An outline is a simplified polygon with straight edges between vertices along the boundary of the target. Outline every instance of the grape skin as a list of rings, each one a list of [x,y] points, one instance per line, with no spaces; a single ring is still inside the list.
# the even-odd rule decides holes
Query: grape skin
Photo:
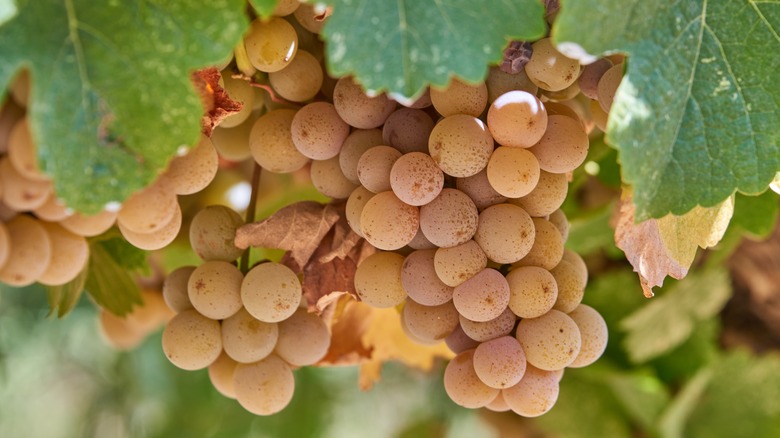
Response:
[[[473,360],[475,372],[482,382],[493,388],[501,389],[513,386],[521,380],[526,370],[526,361],[525,354],[519,342],[513,336],[503,336],[480,344],[475,350]]]
[[[195,269],[188,280],[188,295],[191,303],[195,309],[206,317],[217,320],[225,319],[233,315],[241,309],[242,305],[240,292],[243,276],[239,270],[232,264],[222,261],[208,261]]]
[[[372,245],[381,250],[397,250],[408,244],[414,237],[420,225],[420,213],[418,208],[404,203],[391,191],[385,191],[375,195],[366,203],[360,217],[361,229],[366,240]]]
[[[445,370],[443,379],[445,390],[448,395],[453,402],[461,406],[474,409],[485,406],[495,399],[498,394],[499,390],[485,385],[479,378],[474,369],[473,362],[474,350],[466,350],[458,355],[450,361]]]
[[[454,289],[441,281],[436,273],[434,261],[436,250],[431,249],[414,251],[405,258],[402,268],[401,276],[402,284],[411,299],[422,305],[429,306],[436,306],[444,304],[452,299]]]
[[[279,337],[279,326],[275,323],[268,323],[257,320],[243,308],[236,313],[222,322],[222,338],[224,351],[234,360],[240,363],[252,363],[263,359],[273,352]]]
[[[490,321],[500,316],[507,307],[510,297],[509,286],[505,278],[498,270],[486,268],[470,279],[455,288],[453,294],[453,302],[459,313],[470,320],[478,322]]]
[[[554,405],[557,400],[559,392],[558,376],[555,372],[540,370],[528,364],[524,375],[520,382],[513,386],[502,390],[502,394],[505,401],[512,411],[519,415],[526,417],[537,417],[549,411]]]
[[[39,279],[49,266],[53,251],[51,239],[44,226],[38,220],[26,215],[18,215],[5,224],[6,231],[8,232],[10,249],[7,260],[0,270],[0,281],[9,285],[19,287],[30,285]]]
[[[355,273],[354,285],[357,293],[361,300],[372,307],[381,308],[390,308],[402,303],[406,297],[406,292],[402,285],[401,274],[404,258],[399,254],[391,252],[378,252],[368,257],[359,264]]]
[[[566,314],[554,309],[540,317],[522,319],[517,328],[516,337],[522,346],[528,362],[539,369],[551,371],[560,369],[569,365],[576,359],[581,347],[581,334],[575,322]]]
[[[587,366],[593,363],[601,357],[605,350],[608,342],[608,329],[605,321],[601,315],[593,308],[585,304],[581,304],[568,314],[574,321],[580,330],[582,338],[582,345],[579,354],[569,366],[573,368],[579,368]]]
[[[296,366],[303,366],[312,365],[320,361],[328,351],[331,341],[330,333],[326,324],[320,317],[303,309],[298,309],[291,317],[279,323],[279,335],[275,350],[276,354],[290,364]]]
[[[290,366],[276,355],[271,355],[261,361],[250,364],[237,364],[234,374],[234,384],[236,399],[245,409],[254,414],[263,416],[275,414],[285,408],[293,397],[295,385],[294,377]]]
[[[222,351],[222,341],[221,328],[219,322],[201,315],[194,308],[180,313],[170,320],[163,331],[162,340],[162,348],[169,360],[180,369],[189,370],[196,370],[206,368],[218,358]]]
[[[289,268],[279,263],[270,262],[257,265],[246,274],[240,286],[240,296],[244,306],[249,313],[258,320],[269,323],[282,321],[293,315],[297,309],[302,296],[302,287],[297,275]]]

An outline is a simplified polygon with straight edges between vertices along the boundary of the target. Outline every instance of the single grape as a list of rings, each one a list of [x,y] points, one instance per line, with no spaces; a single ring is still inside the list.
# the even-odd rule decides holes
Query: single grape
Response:
[[[319,62],[312,54],[304,50],[299,50],[293,60],[283,70],[269,73],[269,82],[273,89],[283,98],[295,102],[301,102],[309,100],[315,97],[321,88],[323,80],[323,72]]]
[[[47,199],[46,202],[32,211],[37,218],[49,222],[59,222],[73,215],[74,211],[66,206],[64,201],[60,200],[52,191]]]
[[[506,412],[510,410],[509,406],[505,400],[503,395],[503,391],[500,391],[497,397],[491,402],[485,406],[485,408],[494,412]]]
[[[195,269],[188,280],[188,296],[193,307],[206,317],[216,320],[228,318],[240,310],[242,305],[240,292],[243,275],[235,266],[227,262],[214,260],[206,262]]]
[[[503,336],[498,338],[481,343],[474,351],[473,360],[475,372],[482,382],[493,388],[501,389],[513,386],[521,380],[526,370],[526,359],[525,354],[519,342],[513,336]]]
[[[348,125],[361,129],[370,129],[380,127],[395,109],[396,103],[383,94],[370,98],[364,91],[361,86],[350,77],[342,77],[336,84],[333,97],[333,103],[338,114]]]
[[[116,221],[117,215],[116,211],[104,210],[96,214],[87,216],[77,213],[71,215],[59,222],[61,226],[75,234],[81,235],[85,237],[90,237],[99,235],[103,233],[113,226]]]
[[[90,252],[87,240],[82,236],[77,235],[66,230],[58,224],[40,221],[39,224],[44,227],[50,239],[51,245],[52,256],[49,264],[45,271],[38,277],[37,281],[45,285],[53,286],[58,285],[62,285],[72,280],[85,268],[88,261]]]
[[[459,313],[469,320],[479,322],[489,321],[498,317],[505,311],[509,302],[510,292],[508,284],[505,278],[499,271],[489,268],[485,268],[470,279],[455,288],[453,294],[453,302]]]
[[[217,126],[212,132],[211,139],[214,149],[218,152],[218,156],[226,160],[236,162],[240,162],[245,160],[252,156],[249,141],[251,132],[256,120],[250,117],[244,122],[238,126],[233,128],[225,128]]]
[[[212,384],[219,393],[228,398],[235,399],[234,373],[238,363],[232,359],[224,351],[208,368],[208,375]]]
[[[504,72],[498,67],[494,66],[489,69],[488,75],[486,80],[486,84],[488,92],[488,103],[492,103],[500,96],[510,91],[524,91],[533,95],[537,94],[538,88],[528,77],[523,70],[515,74],[511,74]]]
[[[312,159],[323,160],[337,156],[350,130],[349,125],[341,119],[332,104],[325,102],[315,102],[306,105],[295,114],[291,126],[291,134],[293,142],[298,151],[305,156]]]
[[[588,278],[588,269],[586,264],[582,257],[577,253],[565,247],[562,260],[566,261],[572,264],[577,271],[580,275],[583,284],[587,284]]]
[[[397,250],[408,244],[414,237],[420,225],[420,213],[418,208],[404,203],[391,191],[385,191],[377,194],[370,199],[364,207],[360,217],[360,224],[363,235],[370,244],[381,250]]]
[[[451,301],[435,306],[426,306],[418,303],[408,298],[402,312],[405,325],[414,336],[424,341],[442,341],[451,334],[458,324],[459,319],[457,311]]]
[[[258,320],[265,322],[277,322],[285,320],[294,314],[298,307],[302,296],[302,286],[297,276],[290,268],[278,263],[270,262],[257,265],[246,274],[240,287],[240,296],[247,311]]]
[[[472,321],[460,315],[460,325],[465,334],[471,339],[480,342],[485,342],[502,336],[509,335],[514,329],[517,318],[515,314],[507,307],[498,317],[491,320],[482,322]]]
[[[564,248],[564,242],[557,228],[550,222],[542,218],[532,218],[535,230],[534,244],[528,254],[520,260],[512,265],[515,266],[538,266],[551,271],[562,259]]]
[[[414,250],[433,249],[439,248],[427,239],[423,233],[421,229],[418,229],[414,237],[408,244],[409,247]]]
[[[393,165],[402,155],[398,150],[389,146],[382,145],[372,147],[362,154],[357,165],[357,175],[360,182],[363,186],[375,193],[390,191],[391,187],[390,176]]]
[[[290,109],[277,109],[268,112],[257,119],[252,128],[249,139],[249,145],[251,153],[254,159],[262,168],[275,173],[289,173],[300,169],[309,162],[310,158],[298,151],[292,137],[292,124],[297,111]]]
[[[220,205],[212,205],[200,210],[193,218],[190,225],[189,238],[194,252],[201,258],[207,261],[218,260],[226,262],[234,262],[244,251],[234,245],[235,232],[244,222],[240,215],[228,207]]]
[[[399,108],[390,115],[386,120],[382,128],[382,133],[383,143],[394,147],[405,154],[413,152],[417,152],[428,153],[428,139],[434,126],[434,121],[426,112],[418,109],[404,108]]]
[[[569,223],[567,218],[564,212],[560,208],[555,211],[549,215],[548,220],[558,229],[562,236],[564,242],[567,240],[569,232]]]
[[[328,327],[320,317],[303,309],[298,309],[291,317],[279,323],[279,338],[276,346],[275,353],[289,364],[296,366],[303,366],[312,365],[320,361],[327,354],[331,341],[330,333]]]
[[[468,84],[453,78],[447,87],[443,89],[433,87],[430,91],[431,102],[436,110],[444,117],[457,114],[465,114],[477,117],[481,115],[485,108],[488,98],[488,92],[486,84],[482,82],[474,85]]]
[[[170,223],[176,212],[178,205],[176,194],[165,183],[156,183],[133,194],[124,202],[117,216],[117,222],[126,229],[135,233],[144,234],[158,231]]]
[[[368,202],[375,194],[362,186],[358,186],[350,195],[346,202],[345,213],[348,224],[353,231],[360,236],[363,237],[362,229],[360,219],[363,209]]]
[[[522,319],[517,327],[516,337],[525,351],[528,362],[538,368],[545,370],[555,370],[563,368],[573,363],[579,353],[581,346],[581,334],[574,320],[562,312],[554,309],[540,317]]]
[[[434,257],[434,267],[437,275],[442,282],[448,286],[455,287],[461,284],[481,271],[487,266],[487,257],[484,252],[474,240],[470,240],[462,244],[448,248],[441,248],[437,249]]]
[[[299,7],[295,10],[294,15],[297,21],[307,30],[315,34],[319,34],[326,21],[326,15],[316,10],[314,4],[306,3],[301,3]]]
[[[16,211],[22,212],[32,210],[42,206],[47,200],[53,191],[53,187],[51,181],[37,181],[28,179],[18,172],[11,163],[7,156],[0,159],[0,185],[2,188],[2,196],[4,204]]]
[[[555,268],[550,271],[555,279],[558,286],[558,296],[554,308],[565,313],[573,311],[582,301],[586,284],[582,280],[581,272],[572,263],[562,260]]]
[[[582,164],[587,156],[589,145],[588,137],[583,127],[578,121],[562,115],[550,115],[547,121],[547,128],[542,138],[529,150],[538,158],[540,169],[553,173],[566,173],[572,171]]]
[[[495,191],[508,198],[518,198],[529,194],[536,186],[539,180],[540,172],[538,161],[534,155],[526,149],[502,146],[494,150],[488,163],[486,170],[488,181]]]
[[[393,165],[390,174],[390,186],[394,193],[405,203],[415,206],[420,206],[430,203],[441,193],[444,185],[444,174],[429,155],[419,152],[410,152],[397,159]]]
[[[344,141],[338,156],[341,169],[347,179],[356,184],[361,184],[358,175],[358,163],[363,153],[375,146],[383,145],[382,131],[378,129],[362,130],[353,130]]]
[[[341,170],[339,162],[339,157],[335,157],[325,160],[314,160],[311,165],[310,170],[310,175],[313,186],[322,194],[334,199],[346,199],[359,186],[348,180]]]
[[[393,307],[403,302],[407,295],[402,283],[401,274],[404,261],[404,257],[399,254],[391,252],[378,252],[366,258],[359,264],[355,273],[354,282],[355,289],[361,300],[372,307],[381,308],[388,308]]]
[[[493,139],[482,121],[472,116],[460,114],[442,118],[434,127],[429,137],[428,148],[431,156],[446,174],[456,177],[466,177],[474,175],[486,167],[494,147]]]
[[[260,71],[269,73],[281,70],[290,64],[296,55],[298,47],[298,38],[294,28],[287,22],[280,18],[273,18],[266,21],[258,19],[252,22],[248,34],[243,38],[247,54],[252,65]]]
[[[547,124],[547,114],[544,106],[541,101],[532,94],[525,91],[510,91],[496,98],[488,110],[487,119],[487,125],[491,134],[497,143],[506,146],[527,148],[532,146],[540,140],[544,134]]]
[[[232,128],[239,125],[249,118],[251,114],[255,96],[254,91],[251,86],[249,81],[239,78],[232,78],[232,72],[226,70],[221,72],[221,82],[230,99],[238,102],[242,105],[239,111],[231,114],[220,121],[219,126],[226,128]]]
[[[293,398],[295,383],[293,374],[289,365],[276,355],[271,355],[261,361],[250,364],[237,364],[234,374],[234,385],[236,398],[240,405],[253,414],[266,416],[274,414],[285,408]]]
[[[567,315],[572,318],[579,328],[582,338],[582,343],[580,351],[578,355],[568,367],[578,368],[587,366],[595,362],[602,355],[606,348],[608,340],[608,329],[606,323],[603,318],[596,310],[586,304],[581,304]]]
[[[568,180],[566,174],[550,173],[540,169],[539,180],[537,184],[531,192],[519,198],[508,200],[509,203],[520,206],[532,217],[542,217],[550,214],[559,208],[563,203],[568,192]]]
[[[436,306],[444,304],[452,299],[453,291],[453,287],[447,285],[440,280],[436,273],[434,261],[436,250],[431,249],[415,251],[408,255],[404,261],[401,276],[402,284],[411,299],[422,305],[429,306]]]
[[[252,363],[263,359],[273,352],[279,337],[279,328],[277,323],[266,323],[255,318],[243,308],[222,322],[222,339],[224,351],[234,360],[241,363]]]
[[[181,228],[182,222],[182,213],[180,208],[177,203],[174,215],[167,224],[160,229],[156,231],[148,233],[138,233],[128,230],[121,223],[117,224],[120,231],[127,241],[137,248],[149,251],[161,249],[171,243],[177,236]]]
[[[188,283],[190,277],[197,267],[194,266],[182,266],[169,273],[164,280],[162,291],[165,302],[171,310],[178,313],[193,307],[188,294]]]
[[[448,347],[453,353],[458,354],[464,351],[476,348],[480,342],[469,337],[462,328],[460,324],[445,338],[445,342]]]
[[[543,268],[535,266],[515,267],[507,274],[506,278],[510,288],[510,300],[508,306],[514,314],[522,318],[535,318],[544,315],[555,305],[558,295],[558,288],[555,279],[551,273]]]
[[[601,77],[598,83],[597,90],[598,104],[604,112],[609,113],[616,93],[622,79],[624,66],[623,64],[617,64],[608,69]]]
[[[499,390],[485,385],[479,378],[475,372],[473,362],[474,350],[467,350],[460,353],[450,361],[445,370],[443,380],[445,391],[453,402],[461,406],[474,409],[485,406],[495,399],[498,394]]]
[[[8,138],[7,155],[11,164],[13,165],[15,169],[23,178],[34,181],[47,181],[51,179],[41,171],[38,160],[37,147],[31,135],[27,117],[17,121]]]
[[[222,339],[220,323],[200,314],[194,309],[189,309],[178,314],[170,320],[163,331],[162,340],[162,347],[166,356],[176,367],[186,370],[196,370],[206,368],[218,358],[222,351]]]
[[[478,209],[482,210],[492,205],[507,202],[507,197],[502,195],[495,190],[488,180],[487,169],[483,169],[478,174],[463,178],[457,178],[456,183],[456,188],[467,194],[475,204]]]
[[[578,80],[580,72],[580,66],[578,61],[574,59],[568,58],[556,50],[552,42],[551,38],[544,38],[532,44],[533,52],[530,60],[525,67],[525,71],[531,81],[543,90],[554,91],[562,90]]]
[[[537,417],[549,411],[554,405],[558,398],[559,390],[558,375],[553,371],[545,371],[534,367],[528,363],[523,377],[520,382],[509,388],[504,389],[501,391],[505,401],[512,411],[519,415],[526,417]]]
[[[499,263],[513,263],[521,259],[531,250],[534,240],[535,231],[533,222],[528,214],[520,207],[510,204],[497,204],[487,208],[480,213],[478,227],[474,238],[490,260]]]
[[[216,149],[209,138],[203,136],[198,144],[193,147],[184,155],[176,157],[171,161],[162,178],[169,183],[169,189],[179,195],[187,195],[196,193],[204,189],[215,178],[219,165],[219,158]]]
[[[448,248],[463,244],[471,240],[477,229],[479,214],[475,204],[466,194],[456,189],[444,188],[437,197],[430,202],[420,207],[420,227],[427,239],[439,247]]]

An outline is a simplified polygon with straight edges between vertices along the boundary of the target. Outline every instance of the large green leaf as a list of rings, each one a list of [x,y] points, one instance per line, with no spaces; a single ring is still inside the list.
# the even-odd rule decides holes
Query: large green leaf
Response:
[[[668,213],[682,214],[697,205],[714,206],[738,190],[752,195],[763,191],[780,167],[780,89],[777,85],[780,55],[780,1],[723,0],[578,0],[564,2],[552,35],[561,49],[581,58],[610,52],[623,52],[629,55],[628,68],[613,105],[608,126],[607,141],[618,149],[625,182],[633,185],[638,220],[663,216]]]
[[[167,1],[160,0],[96,2],[88,0],[18,0],[18,15],[0,27],[0,92],[20,68],[29,68],[32,77],[31,124],[43,170],[54,177],[57,193],[72,207],[83,212],[95,212],[111,201],[122,201],[133,191],[147,185],[166,164],[181,145],[194,145],[198,141],[203,105],[191,82],[190,75],[193,70],[218,62],[229,54],[247,26],[243,0],[214,0],[207,2]]]
[[[539,0],[494,0],[488,3],[465,0],[327,0],[335,8],[322,33],[326,39],[329,72],[337,76],[353,74],[368,91],[388,91],[395,99],[406,100],[418,96],[428,84],[443,86],[448,83],[451,76],[456,75],[470,82],[481,81],[486,75],[489,63],[496,62],[502,58],[502,51],[510,39],[533,39],[542,37],[545,33],[544,10]]]
[[[107,238],[101,238],[90,239],[89,274],[86,281],[86,289],[95,301],[99,305],[115,315],[122,316],[132,311],[133,306],[143,304],[139,286],[130,275],[130,271],[137,270],[138,257],[137,253],[144,254],[141,250],[136,249],[119,237]]]

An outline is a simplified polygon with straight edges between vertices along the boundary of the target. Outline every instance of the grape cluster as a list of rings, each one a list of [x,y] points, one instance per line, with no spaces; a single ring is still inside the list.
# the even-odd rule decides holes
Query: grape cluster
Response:
[[[163,286],[163,297],[168,306],[178,314],[164,328],[162,343],[165,354],[175,366],[187,370],[208,369],[213,386],[226,397],[235,398],[244,408],[258,415],[270,415],[284,408],[291,400],[294,390],[293,368],[316,363],[325,355],[330,344],[330,336],[327,325],[317,316],[300,307],[302,299],[302,288],[298,276],[289,268],[279,263],[269,262],[257,264],[244,275],[234,263],[243,252],[233,245],[233,239],[243,220],[235,211],[223,206],[210,206],[197,213],[190,224],[190,241],[193,251],[205,261],[202,265],[180,267],[169,274]]]

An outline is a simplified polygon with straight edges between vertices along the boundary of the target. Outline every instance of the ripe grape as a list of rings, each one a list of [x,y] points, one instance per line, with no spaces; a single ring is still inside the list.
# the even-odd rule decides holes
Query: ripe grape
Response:
[[[160,249],[171,243],[177,236],[181,228],[182,222],[182,213],[180,208],[177,203],[175,210],[174,215],[167,224],[160,229],[149,233],[138,233],[128,230],[120,222],[118,225],[120,231],[125,239],[135,247],[148,251]]]
[[[564,248],[564,242],[558,230],[552,223],[542,218],[531,218],[534,224],[535,234],[533,246],[527,255],[512,266],[538,266],[548,270],[553,269],[562,259]]]
[[[193,218],[190,225],[189,238],[194,252],[205,261],[217,260],[228,262],[233,262],[240,256],[243,251],[234,245],[235,232],[244,222],[240,215],[228,207],[217,205],[212,205],[200,210]]]
[[[432,249],[415,251],[408,255],[404,261],[401,276],[402,284],[410,298],[421,305],[430,306],[435,306],[443,304],[451,300],[453,292],[453,288],[443,283],[436,274],[434,260],[436,250]]]
[[[398,150],[389,146],[382,145],[372,147],[362,154],[357,165],[357,175],[360,182],[364,187],[375,193],[383,192],[391,190],[390,176],[393,165],[403,155]]]
[[[476,341],[483,342],[510,334],[514,328],[517,317],[508,307],[497,317],[491,320],[482,322],[472,321],[460,315],[460,325],[465,334],[471,339]]]
[[[498,317],[506,309],[509,302],[510,294],[509,286],[505,278],[498,270],[486,268],[454,289],[453,296],[453,302],[459,313],[470,320],[478,322],[485,322]]]
[[[535,318],[543,315],[555,306],[558,295],[558,288],[554,277],[548,270],[535,266],[514,267],[506,277],[510,290],[510,300],[508,306],[514,314],[522,318]]]
[[[508,200],[509,203],[520,206],[532,217],[541,217],[549,215],[560,207],[563,203],[568,192],[568,182],[566,174],[562,174],[552,173],[541,170],[538,183],[531,192],[519,198]]]
[[[502,146],[494,150],[486,168],[486,174],[490,184],[496,192],[508,198],[518,198],[529,194],[536,186],[539,180],[540,172],[538,161],[534,155],[526,149]]]
[[[252,65],[260,71],[269,73],[281,70],[291,63],[297,53],[298,45],[298,38],[293,26],[283,19],[279,18],[273,18],[266,21],[256,20],[252,22],[250,29],[244,40],[246,51]]]
[[[277,109],[268,112],[257,119],[254,124],[250,133],[249,142],[250,151],[255,161],[263,168],[275,173],[289,173],[298,170],[308,163],[310,159],[297,150],[292,138],[292,124],[297,111],[290,109]]]
[[[261,361],[250,364],[237,364],[234,374],[234,385],[236,398],[240,405],[250,412],[257,415],[271,415],[280,411],[286,407],[293,397],[295,384],[293,373],[289,365],[276,355],[271,355]]]
[[[163,177],[166,182],[170,182],[169,190],[173,190],[177,195],[187,195],[199,192],[205,188],[215,178],[219,165],[219,158],[216,150],[210,139],[204,136],[197,145],[193,147],[184,155],[175,157],[170,163]],[[238,127],[236,129],[242,129]]]
[[[533,222],[528,214],[520,207],[510,204],[497,204],[487,208],[480,213],[478,226],[474,239],[480,246],[490,260],[499,263],[513,263],[521,259],[529,252],[533,245],[535,232]]]
[[[117,223],[129,231],[141,234],[145,234],[158,231],[167,225],[175,215],[178,205],[176,194],[166,185],[162,183],[156,183],[133,194],[123,203],[117,217]]]
[[[289,268],[279,263],[269,262],[260,264],[252,268],[245,276],[240,287],[240,296],[247,311],[258,320],[265,322],[277,322],[285,320],[294,314],[298,307],[302,296],[302,287],[297,275]]]
[[[279,338],[275,350],[276,354],[290,364],[296,366],[312,365],[320,361],[325,355],[329,349],[331,340],[328,328],[324,321],[317,315],[309,312],[305,309],[299,309],[287,319],[279,323]]]
[[[250,143],[249,144],[250,134],[255,123],[254,119],[250,117],[245,122],[238,126],[233,128],[225,128],[217,126],[212,132],[211,139],[214,148],[218,153],[219,157],[223,158],[228,161],[239,162],[246,160],[251,156]]]
[[[52,192],[44,203],[44,204],[31,211],[40,219],[50,222],[59,222],[74,214],[74,211],[66,206],[64,202],[61,200]]]
[[[248,81],[240,78],[233,78],[231,71],[223,71],[221,74],[221,82],[230,99],[241,103],[242,107],[238,112],[230,114],[225,118],[220,121],[219,126],[226,128],[232,128],[239,125],[250,117],[254,103],[255,95],[253,88]]]
[[[428,139],[434,126],[434,121],[426,112],[418,109],[404,108],[399,108],[391,114],[386,120],[382,128],[382,135],[383,143],[394,147],[403,153],[417,152],[428,153]]]
[[[468,84],[453,78],[447,87],[443,89],[433,87],[430,91],[431,102],[436,110],[444,117],[457,114],[465,114],[477,117],[481,115],[485,108],[488,98],[488,92],[486,84],[482,82],[474,85]]]
[[[228,398],[235,399],[234,373],[238,363],[225,353],[223,352],[208,368],[208,375],[212,384],[219,393]]]
[[[294,116],[291,126],[291,134],[293,142],[298,151],[305,156],[312,159],[323,160],[335,157],[339,152],[350,131],[349,125],[341,119],[332,104],[325,102],[315,102],[302,107]]]
[[[124,351],[128,351],[137,347],[144,340],[144,333],[135,329],[128,323],[127,318],[119,317],[104,309],[100,309],[99,318],[99,326],[100,332],[105,341],[114,349]]]
[[[452,401],[458,405],[473,409],[485,406],[491,402],[498,394],[499,390],[485,385],[479,378],[475,372],[473,362],[474,350],[467,350],[460,353],[450,361],[445,370],[443,379],[445,390]]]
[[[370,129],[380,127],[395,109],[396,103],[383,94],[370,98],[363,90],[361,86],[350,77],[342,77],[336,84],[333,97],[333,104],[339,116],[349,125],[361,129]]]
[[[584,304],[581,304],[568,314],[574,321],[577,325],[580,331],[582,339],[582,344],[579,354],[569,366],[570,367],[578,368],[587,366],[593,363],[602,355],[606,348],[608,340],[608,329],[606,323],[601,315],[593,308]]]
[[[193,307],[188,294],[188,282],[190,277],[197,267],[193,266],[182,266],[169,273],[164,280],[162,291],[165,302],[171,310],[178,313]]]
[[[469,337],[462,328],[459,323],[454,330],[445,338],[445,342],[448,347],[453,353],[458,354],[464,351],[476,348],[480,342]]]
[[[33,210],[43,205],[53,191],[53,187],[51,181],[38,181],[27,179],[17,171],[11,163],[7,156],[0,159],[0,186],[2,186],[2,192],[3,202],[9,207],[16,211],[26,211]]]
[[[366,258],[359,264],[355,273],[354,282],[355,289],[361,300],[372,307],[381,308],[388,308],[393,307],[403,302],[407,294],[402,284],[401,275],[404,257],[399,254],[391,252],[378,252]]]
[[[559,392],[558,375],[553,371],[545,371],[528,364],[524,375],[520,382],[513,386],[502,390],[502,394],[505,401],[512,411],[519,415],[526,417],[537,417],[549,411],[554,405],[557,400]]]
[[[606,58],[601,58],[596,61],[585,66],[578,80],[581,93],[592,100],[598,100],[598,83],[605,72],[613,66],[612,62]]]
[[[588,278],[588,271],[587,266],[581,256],[575,252],[565,247],[562,260],[566,261],[572,264],[576,269],[580,275],[583,284],[587,284]]]
[[[526,370],[526,359],[525,354],[519,342],[513,336],[503,336],[498,338],[481,343],[474,351],[473,360],[475,372],[482,382],[493,388],[501,389],[513,386],[521,380]]]
[[[589,142],[587,134],[580,122],[564,115],[552,115],[548,117],[546,130],[543,136],[530,150],[537,158],[541,169],[552,173],[564,173],[571,172],[582,164],[587,156]]]
[[[168,358],[176,367],[186,370],[196,370],[206,368],[218,358],[222,351],[222,339],[220,323],[200,314],[194,309],[189,309],[178,314],[170,320],[163,331],[162,340],[162,348]]]
[[[294,15],[297,21],[307,30],[315,34],[319,34],[326,21],[323,13],[319,12],[315,9],[315,5],[307,3],[301,3],[299,7],[295,10]]]
[[[44,227],[50,239],[52,255],[49,265],[36,281],[51,286],[64,284],[74,279],[85,267],[89,258],[89,246],[85,238],[70,232],[55,223],[43,222],[38,223]]]
[[[487,124],[491,134],[497,143],[507,146],[527,148],[532,146],[540,140],[544,134],[547,124],[547,114],[544,106],[540,100],[533,95],[525,91],[510,91],[498,97],[490,106],[487,116]]]
[[[434,200],[441,192],[444,185],[444,174],[429,155],[419,152],[410,152],[397,159],[393,165],[390,174],[390,186],[394,193],[405,203],[415,206],[422,206]]]
[[[96,214],[87,216],[77,213],[71,215],[59,222],[64,228],[76,234],[86,237],[90,237],[99,235],[103,233],[113,226],[117,217],[117,212],[108,210],[104,210]]]
[[[346,202],[345,211],[345,215],[350,228],[359,236],[363,237],[362,229],[360,219],[363,209],[368,202],[375,194],[362,186],[358,186],[350,195]]]
[[[261,360],[269,355],[276,347],[280,331],[277,323],[268,323],[257,320],[243,308],[222,322],[222,338],[224,351],[234,360],[241,363],[251,363]]]
[[[426,238],[421,229],[418,229],[413,239],[408,244],[409,247],[414,250],[433,249],[439,248],[434,244],[432,243]]]
[[[193,307],[204,316],[216,320],[224,319],[233,315],[241,309],[241,287],[243,276],[239,270],[232,264],[222,261],[215,260],[205,262],[193,271],[188,281],[188,296]]]
[[[487,266],[487,257],[484,252],[474,240],[470,240],[462,244],[448,248],[441,248],[437,249],[434,257],[434,267],[437,275],[442,282],[448,286],[455,287],[461,284],[481,271]]]
[[[375,146],[383,145],[382,131],[378,129],[362,130],[359,129],[352,132],[344,141],[338,156],[341,169],[347,179],[356,184],[360,184],[357,171],[358,167],[358,163],[363,153]]]
[[[381,250],[394,250],[399,249],[408,244],[413,239],[420,225],[420,214],[418,208],[404,203],[391,191],[385,191],[377,194],[370,199],[364,207],[360,217],[360,224],[363,235],[370,244]]]
[[[558,296],[554,308],[565,313],[573,311],[580,303],[584,295],[585,284],[582,280],[581,272],[571,263],[562,260],[555,268],[550,271],[555,279],[558,286]]]
[[[507,197],[502,195],[496,191],[488,180],[487,169],[484,169],[474,175],[463,178],[457,178],[456,184],[456,188],[467,194],[475,204],[478,209],[482,210],[492,205],[498,204],[507,201]]]
[[[26,215],[19,215],[4,224],[8,233],[10,250],[6,262],[0,269],[0,281],[9,285],[19,287],[30,285],[39,279],[47,270],[53,255],[53,249],[51,239],[46,229],[38,220]]]
[[[485,406],[485,408],[494,412],[506,412],[510,410],[509,406],[506,402],[504,398],[503,391],[500,391],[496,398],[491,402]]]
[[[555,211],[549,215],[548,220],[558,229],[562,236],[564,242],[567,240],[569,232],[569,223],[567,218],[564,212],[560,208]]]
[[[569,365],[576,359],[581,347],[581,334],[574,320],[562,312],[554,309],[540,317],[522,319],[517,327],[516,337],[522,346],[529,363],[543,370],[555,370],[563,368]]]
[[[604,112],[609,113],[616,93],[622,79],[624,64],[616,64],[607,70],[601,77],[598,83],[597,90],[598,101],[599,105]]]
[[[448,248],[463,244],[471,240],[477,229],[479,214],[474,202],[464,193],[456,189],[444,188],[437,197],[430,202],[420,207],[420,215],[419,224],[426,238],[434,244],[443,248]]]
[[[562,90],[572,84],[578,79],[580,72],[580,66],[578,61],[567,57],[556,50],[550,38],[544,38],[533,43],[533,52],[530,60],[525,67],[525,71],[531,81],[542,89],[550,91],[557,91]]]
[[[467,177],[477,173],[486,167],[494,147],[493,139],[482,121],[472,116],[460,114],[442,118],[434,127],[429,137],[428,148],[431,156],[446,174],[456,177]]]
[[[39,165],[36,145],[31,136],[28,120],[26,117],[16,122],[10,133],[8,140],[7,155],[11,163],[15,169],[23,178],[34,181],[46,181],[50,179],[48,176],[41,172]]]
[[[331,198],[338,199],[346,199],[358,186],[347,179],[341,169],[339,162],[339,157],[334,157],[326,160],[314,160],[311,165],[310,170],[310,174],[312,185],[322,194]]]
[[[293,60],[282,70],[269,73],[268,77],[270,84],[273,88],[282,98],[295,102],[301,102],[306,101],[315,97],[321,88],[323,80],[323,72],[319,62],[312,54],[304,50],[298,50]]]
[[[408,330],[416,337],[424,341],[443,341],[456,327],[459,321],[458,312],[451,301],[435,306],[428,306],[420,304],[411,299],[407,299],[403,309],[403,320]]]
[[[499,67],[493,66],[489,70],[486,82],[488,93],[488,103],[492,103],[500,96],[511,91],[524,91],[533,95],[537,94],[538,88],[534,83],[530,81],[524,70],[514,74],[503,72]]]

